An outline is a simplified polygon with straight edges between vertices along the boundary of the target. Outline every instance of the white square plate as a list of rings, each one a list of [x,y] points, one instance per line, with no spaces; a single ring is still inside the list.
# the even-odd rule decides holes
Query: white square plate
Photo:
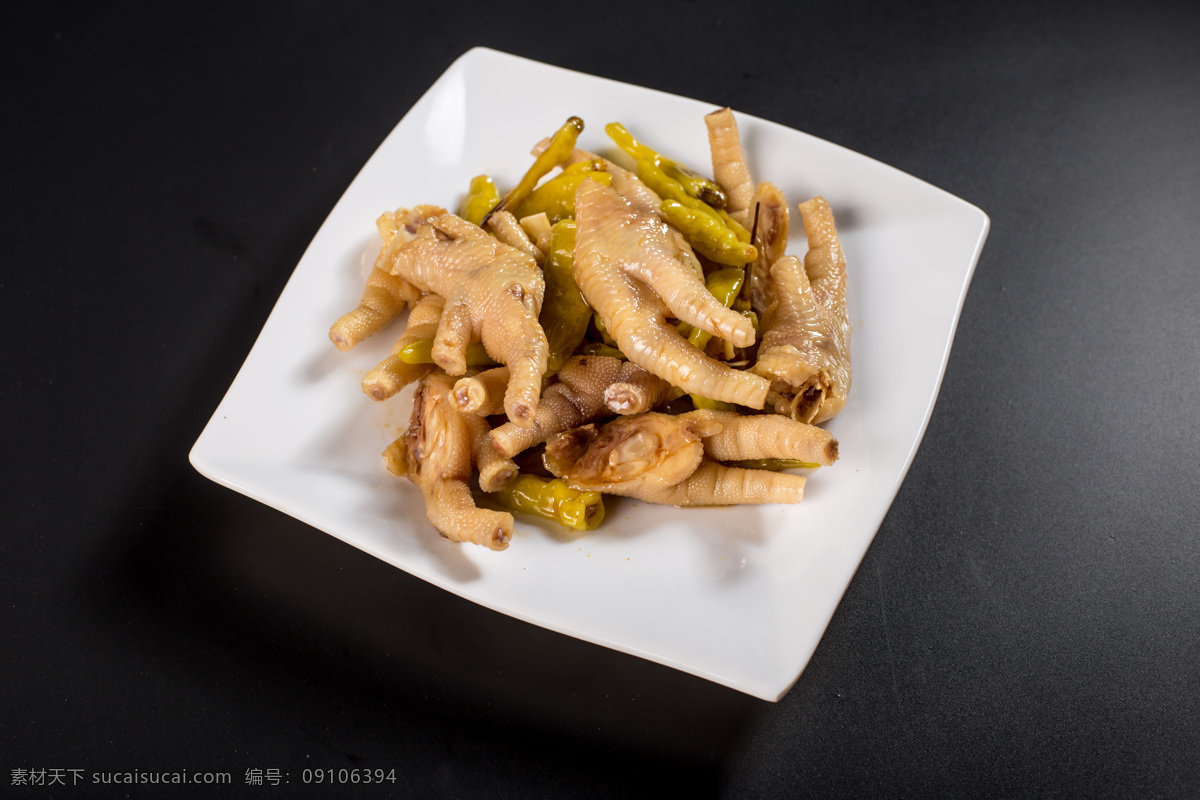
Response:
[[[473,49],[457,60],[398,124],[347,189],[303,256],[233,384],[190,453],[192,465],[207,477],[306,522],[448,591],[528,622],[685,671],[767,700],[778,700],[800,676],[905,476],[931,414],[965,294],[989,227],[985,213],[958,198],[860,154],[767,121],[742,115],[738,120],[753,177],[773,181],[785,191],[795,216],[792,253],[806,249],[794,204],[821,193],[834,209],[848,264],[854,378],[848,404],[829,427],[840,441],[840,462],[810,475],[806,499],[799,504],[682,510],[613,498],[601,530],[580,537],[519,517],[512,545],[501,553],[442,540],[425,519],[420,492],[384,471],[379,453],[408,425],[411,390],[380,405],[358,389],[363,373],[386,355],[397,333],[388,331],[343,354],[327,340],[328,326],[356,302],[379,245],[373,220],[384,210],[427,202],[456,208],[472,176],[487,172],[502,188],[515,184],[531,161],[529,149],[574,114],[587,122],[580,146],[611,153],[603,125],[620,120],[642,141],[706,172],[710,163],[703,115],[716,105],[593,77],[484,49]],[[524,103],[516,116],[504,86],[535,87],[539,102]]]

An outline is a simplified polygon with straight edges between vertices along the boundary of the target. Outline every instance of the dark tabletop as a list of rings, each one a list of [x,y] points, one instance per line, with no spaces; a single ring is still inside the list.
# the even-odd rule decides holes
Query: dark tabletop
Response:
[[[799,3],[735,13],[733,3],[680,2],[617,6],[298,3],[293,6],[194,3],[172,10],[103,4],[6,6],[2,22],[3,262],[0,273],[3,343],[0,574],[0,786],[5,796],[458,797],[1197,797],[1200,792],[1200,16],[1192,3]],[[393,126],[454,59],[475,45],[714,102],[811,133],[887,163],[964,198],[991,215],[991,231],[968,294],[939,398],[910,472],[804,674],[777,705],[517,621],[441,591],[297,521],[200,477],[186,455],[230,383],[308,242],[352,178]],[[102,773],[228,772],[226,788],[94,785]],[[303,771],[346,768],[392,776],[375,786],[303,786]],[[514,93],[514,108],[538,101],[527,87],[497,87]]]

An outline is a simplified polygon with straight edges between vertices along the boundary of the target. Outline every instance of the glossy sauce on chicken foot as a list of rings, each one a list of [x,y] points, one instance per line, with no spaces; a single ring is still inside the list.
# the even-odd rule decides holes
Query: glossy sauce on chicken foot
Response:
[[[726,307],[709,292],[701,280],[671,256],[674,250],[669,230],[661,221],[636,211],[613,190],[586,180],[579,188],[576,199],[577,225],[574,275],[582,293],[596,311],[624,354],[632,361],[687,392],[761,409],[770,384],[753,374],[732,369],[708,357],[685,341],[666,320],[669,314],[741,347],[754,342],[754,329],[749,319]]]
[[[466,349],[471,340],[480,340],[490,357],[509,368],[510,376],[504,404],[509,419],[520,425],[531,425],[539,400],[548,357],[548,344],[538,319],[544,292],[544,278],[533,257],[486,234],[481,228],[448,213],[419,226],[416,236],[397,253],[391,269],[422,289],[446,297],[446,304],[433,347],[433,359],[450,375],[460,375],[466,370]]]

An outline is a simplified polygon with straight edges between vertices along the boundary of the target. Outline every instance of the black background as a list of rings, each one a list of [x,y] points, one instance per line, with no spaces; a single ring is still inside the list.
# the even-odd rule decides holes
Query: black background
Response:
[[[1192,3],[800,3],[736,12],[730,3],[472,5],[355,3],[7,6],[3,13],[2,444],[0,566],[0,784],[11,796],[167,796],[152,787],[11,787],[13,769],[231,771],[234,787],[196,796],[617,797],[983,796],[1200,797],[1200,77],[1200,17]],[[817,135],[895,166],[980,206],[992,220],[933,416],[910,473],[805,673],[781,703],[768,704],[689,676],[520,623],[437,590],[328,536],[200,477],[186,454],[228,386],[305,247],[355,173],[412,104],[457,56],[477,45],[725,105]],[[304,767],[394,769],[395,784],[321,791],[297,785]],[[287,772],[288,787],[244,786],[250,768]],[[538,101],[530,87],[500,87],[518,108]]]

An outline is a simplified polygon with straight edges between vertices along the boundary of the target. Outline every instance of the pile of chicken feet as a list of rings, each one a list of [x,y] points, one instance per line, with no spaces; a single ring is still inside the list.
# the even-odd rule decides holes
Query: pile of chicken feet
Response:
[[[379,402],[416,382],[410,428],[384,452],[386,467],[420,487],[429,521],[444,538],[505,550],[513,536],[513,514],[477,505],[472,483],[503,507],[532,511],[574,527],[592,528],[602,516],[601,493],[679,506],[799,502],[807,478],[779,467],[832,465],[838,456],[838,442],[820,424],[844,407],[851,380],[845,262],[830,208],[820,196],[798,206],[809,247],[804,259],[786,254],[789,232],[788,204],[777,186],[752,182],[733,114],[727,107],[706,116],[714,179],[709,180],[641,145],[616,122],[605,130],[636,163],[634,171],[574,146],[584,123],[574,116],[553,136],[534,147],[535,162],[521,183],[501,198],[489,179],[477,177],[458,215],[428,204],[384,213],[376,223],[383,242],[358,306],[335,322],[328,335],[337,347],[346,351],[408,312],[406,328],[387,358],[364,376],[362,390]],[[543,444],[542,465],[555,479],[528,476],[528,452]]]

